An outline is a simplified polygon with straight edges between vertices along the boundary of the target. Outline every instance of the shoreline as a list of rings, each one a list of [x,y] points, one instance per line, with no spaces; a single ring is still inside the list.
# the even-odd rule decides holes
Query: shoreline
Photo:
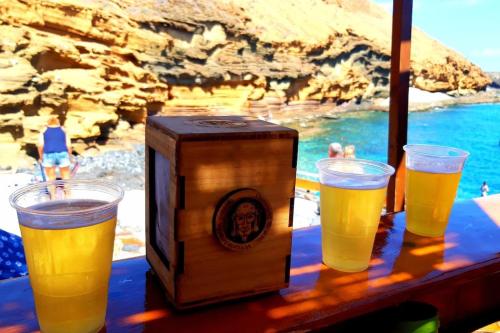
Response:
[[[442,92],[429,92],[414,88],[410,88],[409,93],[409,112],[422,112],[429,111],[436,108],[443,107],[449,107],[459,105],[482,104],[493,104],[500,103],[500,89],[490,88],[488,90],[460,96],[452,96]],[[336,106],[332,106],[328,111],[319,112],[302,118],[296,117],[292,117],[292,119],[281,119],[277,117],[276,121],[281,124],[285,124],[300,121],[305,121],[320,118],[329,118],[334,119],[344,113],[353,112],[372,111],[389,112],[389,97],[383,98],[374,98],[363,100],[359,103],[352,101]]]
[[[409,112],[430,112],[437,109],[446,109],[461,105],[488,104],[500,104],[500,89],[490,89],[489,91],[479,92],[475,94],[466,96],[452,97],[444,93],[433,93],[427,92],[414,88],[410,88],[410,95]],[[318,114],[313,117],[299,118],[291,120],[277,121],[277,123],[288,126],[300,131],[301,139],[308,139],[320,134],[323,129],[315,125],[319,122],[325,120],[332,120],[341,119],[344,115],[356,112],[389,112],[389,97],[360,102],[359,104],[348,103],[339,106],[335,108],[330,112]]]
[[[303,114],[298,109],[295,115],[286,117],[291,114],[285,110],[282,117],[277,113],[268,117],[259,117],[262,119],[299,130],[302,138],[310,138],[321,133],[322,129],[317,126],[318,121],[340,119],[345,114],[356,112],[389,112],[389,97],[365,100],[358,103],[352,101],[339,105],[333,105],[329,107],[326,103],[317,108],[318,112]],[[483,91],[468,95],[453,97],[443,92],[429,92],[410,87],[409,96],[409,112],[428,112],[438,108],[444,109],[460,105],[485,104],[500,104],[500,89],[489,88],[487,91]],[[137,145],[144,146],[145,124],[138,124],[128,129],[114,133],[103,143],[96,142],[86,145],[78,141],[73,143],[73,150],[78,154],[76,159],[90,159],[114,152],[137,152]],[[2,167],[0,173],[34,172],[36,160],[28,155],[23,149],[13,160],[3,155]],[[99,175],[106,176],[110,171],[104,164],[115,161],[115,157],[111,157],[101,164],[102,168]],[[144,157],[144,151],[138,153]],[[88,171],[88,176],[92,176],[92,172]]]

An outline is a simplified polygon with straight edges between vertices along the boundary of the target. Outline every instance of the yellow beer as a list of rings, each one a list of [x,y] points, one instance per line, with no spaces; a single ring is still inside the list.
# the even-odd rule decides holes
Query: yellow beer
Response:
[[[411,144],[403,146],[406,156],[406,214],[407,230],[417,235],[434,237],[443,235],[446,229],[450,212],[455,198],[464,164],[469,154],[468,152],[457,148],[435,145]]]
[[[323,262],[328,266],[346,272],[355,272],[364,270],[368,267],[374,241],[386,195],[386,187],[371,189],[352,189],[342,188],[320,184],[321,198],[320,202],[321,208],[322,244]]]
[[[461,172],[451,173],[436,173],[407,169],[406,182],[406,215],[407,229],[411,232],[418,235],[435,237],[443,235],[447,226],[450,213],[456,194],[461,176]]]
[[[60,225],[54,227],[35,225],[30,225],[30,221],[25,221],[20,225],[25,251],[30,279],[33,290],[37,315],[42,332],[59,332],[63,333],[96,332],[104,326],[107,301],[108,284],[111,266],[116,220],[116,216],[108,216],[109,219],[79,226],[77,217],[69,223],[67,228]],[[63,211],[68,204],[68,200],[62,200],[37,205],[33,208],[39,211]],[[94,200],[81,200],[75,199],[71,201],[71,210],[95,208],[106,203]]]

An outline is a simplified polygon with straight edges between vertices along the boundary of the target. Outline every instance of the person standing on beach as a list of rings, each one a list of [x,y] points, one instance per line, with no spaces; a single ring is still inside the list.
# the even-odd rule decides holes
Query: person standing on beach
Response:
[[[344,157],[344,156],[343,150],[341,144],[337,142],[334,142],[330,144],[328,150],[328,154],[329,158],[340,158]]]
[[[486,181],[483,181],[483,183],[480,189],[481,191],[481,196],[484,197],[488,195],[489,189],[488,185],[487,185]]]
[[[69,138],[64,130],[61,126],[58,118],[54,116],[49,118],[46,129],[40,133],[38,143],[39,162],[41,163],[44,168],[48,181],[55,180],[56,178],[56,168],[59,167],[60,178],[65,179],[70,178],[70,164],[73,158],[72,154],[71,143]],[[52,189],[50,194],[54,194]]]

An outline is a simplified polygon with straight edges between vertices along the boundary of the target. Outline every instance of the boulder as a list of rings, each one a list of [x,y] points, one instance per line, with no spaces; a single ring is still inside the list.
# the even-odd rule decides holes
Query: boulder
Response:
[[[0,81],[0,94],[19,94],[24,92],[28,92],[31,80],[34,78],[37,73],[28,60],[14,55],[10,55],[6,53],[0,55],[0,77],[2,78]]]

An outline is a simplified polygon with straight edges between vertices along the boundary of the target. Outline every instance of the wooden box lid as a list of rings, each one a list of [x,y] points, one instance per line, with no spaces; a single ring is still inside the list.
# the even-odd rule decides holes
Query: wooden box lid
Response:
[[[159,130],[178,141],[199,141],[229,139],[259,139],[282,138],[297,138],[299,133],[295,130],[251,117],[245,116],[173,116],[150,116],[147,120],[147,125]]]

